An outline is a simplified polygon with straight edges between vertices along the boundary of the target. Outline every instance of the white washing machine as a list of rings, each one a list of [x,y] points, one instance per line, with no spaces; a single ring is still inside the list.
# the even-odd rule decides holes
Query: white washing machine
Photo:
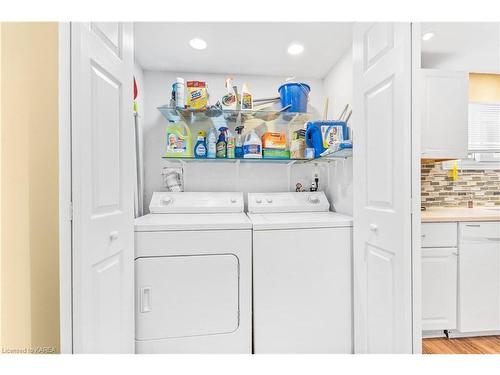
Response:
[[[135,223],[136,353],[251,353],[252,343],[251,325],[252,301],[252,271],[251,224],[244,212],[243,193],[160,192],[154,193],[150,205],[150,214],[136,219]]]
[[[353,353],[352,329],[352,218],[329,211],[329,202],[323,192],[296,193],[248,193],[248,213],[253,225],[253,281],[254,353]]]

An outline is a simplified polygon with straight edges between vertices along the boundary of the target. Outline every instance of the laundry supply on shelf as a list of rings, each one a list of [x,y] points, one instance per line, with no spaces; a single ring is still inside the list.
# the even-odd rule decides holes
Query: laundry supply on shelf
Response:
[[[209,105],[208,98],[207,84],[203,81],[187,81],[186,85],[187,87],[187,107],[191,109],[204,109]]]
[[[167,126],[166,131],[166,157],[192,157],[193,155],[192,139],[191,132],[188,126],[183,122],[179,122],[175,123],[171,123]]]

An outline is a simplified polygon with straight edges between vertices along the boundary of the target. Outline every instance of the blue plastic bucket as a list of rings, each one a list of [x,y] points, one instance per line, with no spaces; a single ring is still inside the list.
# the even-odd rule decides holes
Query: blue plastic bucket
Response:
[[[310,86],[306,84],[302,83],[285,83],[279,87],[278,91],[280,95],[280,100],[283,108],[290,105],[291,107],[286,110],[286,112],[307,112],[308,97],[310,90]]]

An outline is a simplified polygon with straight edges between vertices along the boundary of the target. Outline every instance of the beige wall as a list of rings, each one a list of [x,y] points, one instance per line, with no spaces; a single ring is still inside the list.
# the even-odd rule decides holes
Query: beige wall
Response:
[[[59,352],[59,297],[58,258],[58,38],[58,23],[3,23],[1,35],[1,67],[2,71],[1,94],[1,262],[1,344],[3,349],[15,349],[52,347]]]
[[[470,73],[469,76],[469,100],[473,102],[500,102],[500,74],[484,74]]]

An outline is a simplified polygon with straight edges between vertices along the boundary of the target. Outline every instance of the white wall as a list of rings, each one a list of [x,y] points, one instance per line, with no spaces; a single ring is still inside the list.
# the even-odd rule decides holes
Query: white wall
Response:
[[[225,94],[224,80],[228,76],[217,74],[200,74],[196,73],[144,71],[143,83],[144,103],[144,120],[143,124],[144,148],[144,179],[145,185],[144,204],[146,213],[151,198],[152,192],[165,190],[161,173],[162,168],[166,166],[179,166],[178,162],[165,160],[161,158],[165,151],[164,146],[165,128],[167,122],[156,108],[169,103],[172,84],[179,75],[187,80],[193,79],[207,81],[213,104]],[[312,165],[301,165],[293,166],[290,171],[290,177],[291,186],[288,186],[288,168],[286,164],[241,163],[239,167],[236,163],[213,162],[203,162],[201,163],[186,163],[184,173],[185,191],[192,191],[269,191],[286,191],[294,187],[296,182],[300,182],[304,185],[309,186],[312,178],[313,169]],[[285,77],[265,76],[251,76],[233,75],[236,84],[240,87],[242,83],[247,82],[255,98],[278,96],[277,88],[285,81]],[[297,77],[297,80],[308,83],[311,87],[309,111],[313,113],[314,118],[320,118],[323,107],[324,99],[323,82],[319,79],[309,79]],[[320,187],[325,186],[327,177],[326,172],[326,166],[320,166],[319,170],[320,176]]]
[[[339,60],[323,80],[325,94],[329,99],[328,119],[336,120],[347,103],[353,105],[353,81],[352,58],[352,49],[350,48]],[[338,161],[328,164],[329,176],[328,187],[326,191],[327,196],[337,212],[352,215],[353,205],[353,195],[352,174],[353,170],[352,157],[351,159]],[[352,116],[349,124],[353,129]]]

